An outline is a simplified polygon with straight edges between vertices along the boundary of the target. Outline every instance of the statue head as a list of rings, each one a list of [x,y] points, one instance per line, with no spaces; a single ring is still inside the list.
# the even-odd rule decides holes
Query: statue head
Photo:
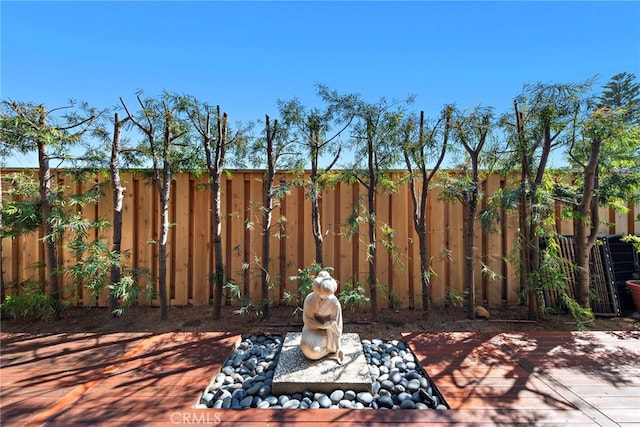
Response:
[[[332,278],[328,272],[323,270],[324,271],[320,271],[314,280],[313,285],[313,291],[320,296],[321,299],[325,299],[332,295],[336,292],[337,288],[337,282]]]

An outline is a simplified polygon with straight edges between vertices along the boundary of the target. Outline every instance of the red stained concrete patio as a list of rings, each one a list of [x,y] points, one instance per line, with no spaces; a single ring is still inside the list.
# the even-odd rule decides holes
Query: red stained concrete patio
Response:
[[[290,410],[251,409],[247,410],[193,409],[199,396],[239,340],[239,336],[216,332],[176,332],[160,334],[132,333],[105,334],[62,334],[38,336],[23,334],[1,334],[0,403],[0,422],[1,426],[44,425],[143,425],[147,426],[227,424],[273,426],[342,425],[513,425],[640,426],[640,332],[545,332],[485,334],[477,333],[406,333],[405,339],[452,409],[444,411],[422,410],[346,410],[342,409]]]

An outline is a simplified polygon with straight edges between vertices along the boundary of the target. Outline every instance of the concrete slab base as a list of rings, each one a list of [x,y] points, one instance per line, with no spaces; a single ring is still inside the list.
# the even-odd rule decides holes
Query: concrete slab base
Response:
[[[291,332],[286,334],[275,371],[272,386],[273,395],[290,394],[306,391],[329,393],[337,389],[372,392],[372,380],[364,354],[363,348],[358,334],[352,333],[343,334],[341,338],[341,347],[344,353],[343,363],[339,364],[335,356],[330,355],[320,360],[313,361],[306,358],[302,353],[299,346],[302,332]]]

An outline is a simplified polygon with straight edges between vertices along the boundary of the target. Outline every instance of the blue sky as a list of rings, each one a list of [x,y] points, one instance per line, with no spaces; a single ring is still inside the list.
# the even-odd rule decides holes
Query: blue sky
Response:
[[[151,97],[166,91],[188,94],[211,104],[219,104],[229,115],[231,122],[255,121],[267,114],[277,117],[277,100],[296,97],[309,106],[317,102],[314,86],[319,82],[341,92],[355,92],[374,102],[381,97],[401,99],[412,93],[417,96],[412,108],[433,116],[448,102],[467,109],[479,105],[494,107],[498,113],[507,111],[525,83],[548,82],[581,82],[598,74],[601,85],[617,72],[628,71],[640,76],[640,2],[596,2],[507,1],[441,2],[432,1],[392,2],[217,2],[209,1],[179,2],[5,1],[0,2],[1,34],[1,98],[42,103],[51,108],[64,105],[70,97],[103,108],[118,105],[119,96],[133,104],[138,89]],[[12,159],[12,166],[30,166],[28,159]]]

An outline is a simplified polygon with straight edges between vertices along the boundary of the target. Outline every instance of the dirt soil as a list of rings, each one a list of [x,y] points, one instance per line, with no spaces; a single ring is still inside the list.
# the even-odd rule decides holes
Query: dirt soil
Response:
[[[268,319],[262,320],[253,313],[243,315],[234,313],[234,307],[224,307],[220,320],[211,320],[211,307],[170,307],[168,320],[160,321],[160,309],[152,307],[136,307],[129,310],[119,318],[111,318],[106,308],[75,308],[64,311],[61,321],[37,321],[22,319],[2,319],[0,331],[4,333],[20,333],[43,334],[88,332],[92,333],[198,331],[224,331],[237,333],[278,334],[302,330],[302,319],[298,316],[293,316],[293,307],[274,307]],[[344,332],[358,333],[362,338],[401,339],[402,332],[431,332],[464,331],[495,333],[506,332],[553,330],[578,330],[576,323],[569,315],[550,315],[544,320],[534,321],[528,320],[525,307],[489,309],[490,319],[468,320],[464,308],[436,309],[428,319],[424,319],[420,311],[410,310],[382,310],[376,322],[372,322],[369,313],[365,311],[344,311]],[[640,322],[631,316],[623,317],[599,317],[585,327],[591,330],[601,330],[640,331]]]

